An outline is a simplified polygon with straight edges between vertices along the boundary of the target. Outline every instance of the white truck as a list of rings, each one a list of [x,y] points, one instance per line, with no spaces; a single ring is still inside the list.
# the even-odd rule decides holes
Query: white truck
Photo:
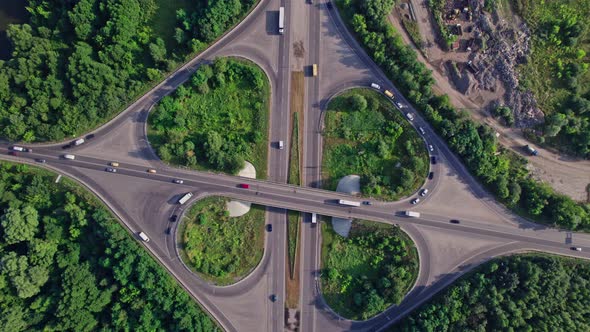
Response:
[[[25,148],[17,146],[13,146],[12,149],[12,150],[22,152],[26,151],[25,150]]]
[[[143,232],[139,232],[138,235],[141,240],[145,242],[149,242],[149,237]]]
[[[181,205],[187,202],[193,195],[190,191],[189,193],[187,193],[180,198],[178,202]]]
[[[70,154],[66,154],[62,156],[64,157],[62,158],[70,160],[75,160],[75,155]]]
[[[317,217],[316,213],[312,213],[311,223],[314,224],[318,223],[317,222]]]
[[[75,146],[78,146],[84,143],[86,141],[83,139],[79,139],[73,142],[74,147]]]
[[[357,207],[358,207],[362,204],[359,202],[346,200],[342,200],[342,199],[337,202],[341,205],[343,205]]]
[[[419,212],[409,211],[405,211],[404,215],[408,217],[418,218],[420,217],[420,213]]]
[[[284,34],[284,7],[280,7],[279,10],[279,25],[278,30],[279,34]]]

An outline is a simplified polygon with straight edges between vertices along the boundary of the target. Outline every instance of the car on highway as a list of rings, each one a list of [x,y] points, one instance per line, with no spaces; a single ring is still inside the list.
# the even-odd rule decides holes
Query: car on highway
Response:
[[[413,121],[414,119],[414,117],[412,113],[407,113],[406,116],[410,121]]]
[[[266,226],[266,230],[269,232],[272,232],[272,224],[267,224]]]
[[[428,179],[431,180],[432,180],[434,176],[434,172],[430,172],[428,176]]]
[[[239,184],[238,186],[239,188],[248,189],[250,188],[249,184]]]
[[[166,234],[169,234],[167,235],[171,234],[171,227],[168,227],[166,230]]]
[[[422,135],[425,135],[425,131],[423,127],[419,127],[419,130]]]
[[[333,6],[331,2],[332,1],[328,1],[326,4],[327,7],[330,11],[333,7]]]
[[[185,182],[181,179],[175,179],[172,181],[176,184],[182,184]]]
[[[8,154],[13,156],[17,156],[18,155],[17,152],[13,151],[9,151]]]
[[[436,157],[435,156],[431,156],[430,158],[431,164],[436,164]]]
[[[423,197],[427,195],[429,191],[428,189],[424,189],[420,192],[420,196],[424,196]]]
[[[170,221],[172,222],[176,222],[178,217],[177,215],[173,215],[170,217]]]
[[[375,83],[371,83],[371,87],[377,90],[380,90],[381,88],[381,86]]]
[[[399,102],[395,102],[395,105],[399,108],[401,109],[405,107],[404,106],[401,102],[397,101]]]
[[[273,293],[270,297],[270,299],[272,302],[276,302],[277,298],[278,297],[274,294]]]
[[[87,139],[91,139],[95,137],[95,134],[90,134],[85,137]]]
[[[582,250],[582,248],[580,247],[571,247],[571,250],[573,250],[581,252]]]
[[[412,203],[410,204],[418,204],[420,202],[420,198],[416,198],[410,202]]]
[[[364,205],[368,205],[368,206],[372,205],[372,202],[368,201],[363,201],[362,204]]]
[[[67,149],[71,147],[71,145],[69,144],[65,144],[67,145],[63,145],[62,148],[63,149]]]
[[[42,163],[46,163],[46,160],[44,159],[35,159],[36,162]]]
[[[461,221],[456,219],[452,219],[451,218],[450,223],[455,224],[459,224],[460,222]]]
[[[114,167],[118,167],[121,165],[117,162],[110,162],[110,166]]]
[[[138,235],[141,240],[145,242],[149,242],[149,237],[143,232],[139,232]]]
[[[152,173],[153,174],[158,172],[154,169],[148,169],[147,171],[148,173]]]
[[[430,152],[433,152],[434,150],[433,145],[430,145],[429,143],[428,147]]]
[[[107,172],[116,173],[117,171],[117,169],[111,167],[107,167],[106,170]]]

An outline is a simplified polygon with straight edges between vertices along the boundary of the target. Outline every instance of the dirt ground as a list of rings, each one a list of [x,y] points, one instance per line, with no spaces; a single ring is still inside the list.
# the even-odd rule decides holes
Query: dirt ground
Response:
[[[468,110],[473,118],[492,127],[500,134],[499,141],[502,145],[526,157],[531,165],[531,170],[537,178],[551,185],[554,189],[579,201],[590,202],[588,188],[590,184],[590,161],[571,158],[559,154],[554,151],[536,147],[540,154],[535,157],[530,157],[525,153],[523,146],[530,143],[524,138],[522,130],[517,128],[507,128],[491,117],[484,107],[492,101],[500,98],[505,91],[500,85],[494,92],[488,91],[470,92],[468,96],[457,90],[444,65],[445,61],[465,62],[470,52],[462,51],[452,51],[446,52],[439,47],[435,41],[436,36],[435,25],[428,9],[427,0],[404,0],[412,4],[423,41],[422,52],[413,45],[409,36],[402,27],[400,12],[396,8],[389,16],[389,20],[400,33],[405,42],[417,50],[418,59],[427,65],[432,71],[435,82],[433,89],[436,93],[448,94],[452,103],[456,108]],[[512,18],[505,12],[500,12],[501,15],[507,15],[507,24],[517,24],[516,18]]]

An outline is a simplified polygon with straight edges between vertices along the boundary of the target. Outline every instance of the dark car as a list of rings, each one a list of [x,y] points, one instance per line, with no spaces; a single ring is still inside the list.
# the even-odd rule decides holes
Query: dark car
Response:
[[[170,217],[170,221],[172,222],[176,222],[178,217],[177,215],[173,215]]]
[[[270,299],[273,303],[274,302],[277,300],[277,296],[274,294],[273,293],[270,297]]]
[[[460,221],[456,219],[452,219],[451,218],[450,223],[455,224],[459,224],[460,222]]]
[[[171,227],[168,227],[166,230],[166,234],[171,234]]]
[[[37,162],[42,163],[46,163],[46,160],[44,159],[35,159]]]
[[[8,154],[13,156],[17,156],[17,152],[13,151],[9,151]]]
[[[372,202],[368,201],[363,201],[362,204],[365,205],[370,205],[368,206],[372,205]]]
[[[431,156],[431,162],[432,164],[436,164],[436,157],[435,156]]]
[[[269,232],[272,232],[272,224],[267,224],[266,226],[266,230]]]
[[[428,176],[428,179],[431,180],[432,180],[434,176],[434,172],[430,172]]]
[[[239,188],[248,189],[250,188],[249,184],[239,184],[238,188],[239,186]]]
[[[330,1],[326,3],[326,5],[328,9],[332,9],[333,7],[332,3]]]
[[[62,146],[62,149],[67,149],[71,147],[71,145],[69,144]]]
[[[90,134],[85,137],[87,139],[91,139],[95,137],[95,134]]]

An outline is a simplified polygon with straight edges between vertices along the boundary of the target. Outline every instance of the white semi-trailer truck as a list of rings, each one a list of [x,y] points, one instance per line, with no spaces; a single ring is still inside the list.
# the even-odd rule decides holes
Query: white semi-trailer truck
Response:
[[[284,34],[284,21],[285,23],[284,16],[284,7],[280,7],[279,12],[279,29],[278,27],[279,34]]]

